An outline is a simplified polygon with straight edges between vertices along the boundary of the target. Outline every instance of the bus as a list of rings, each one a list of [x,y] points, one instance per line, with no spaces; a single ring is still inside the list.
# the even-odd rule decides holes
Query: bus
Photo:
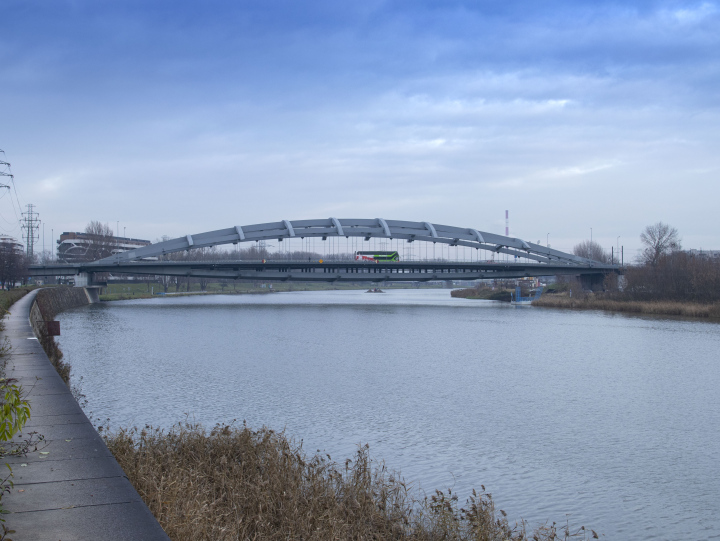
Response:
[[[374,262],[389,261],[396,262],[400,260],[399,255],[397,251],[359,251],[355,253],[355,259],[359,261],[370,261]]]

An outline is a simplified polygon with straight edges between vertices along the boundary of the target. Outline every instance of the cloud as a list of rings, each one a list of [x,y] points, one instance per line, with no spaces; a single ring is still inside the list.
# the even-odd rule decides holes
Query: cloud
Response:
[[[534,226],[571,240],[589,221],[622,224],[629,239],[648,222],[664,219],[685,230],[708,230],[700,211],[720,194],[712,182],[718,170],[718,89],[720,85],[720,21],[716,3],[656,1],[614,2],[567,1],[482,3],[418,1],[381,1],[350,4],[327,1],[209,2],[203,7],[188,1],[100,3],[83,0],[51,3],[27,0],[7,6],[8,25],[0,37],[0,98],[5,105],[0,139],[26,196],[39,205],[42,218],[57,224],[122,219],[143,238],[208,229],[244,218],[249,222],[325,213],[377,214],[472,224],[490,230],[505,208],[512,207],[516,227],[535,238]],[[659,186],[648,198],[648,184]],[[623,216],[614,220],[607,208]]]
[[[694,6],[690,6],[678,9],[662,12],[663,15],[668,16],[678,22],[684,24],[694,24],[703,21],[712,16],[718,14],[718,9],[716,5],[708,2],[704,2]]]

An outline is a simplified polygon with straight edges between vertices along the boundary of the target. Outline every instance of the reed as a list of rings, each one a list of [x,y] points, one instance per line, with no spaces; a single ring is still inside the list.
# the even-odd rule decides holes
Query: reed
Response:
[[[561,295],[545,295],[531,303],[535,306],[557,308],[567,308],[583,310],[600,310],[655,315],[664,315],[701,318],[720,318],[720,303],[704,304],[690,302],[668,301],[651,301],[623,300],[599,297],[593,295],[577,298]]]
[[[462,508],[453,492],[436,491],[431,497],[418,499],[399,475],[370,459],[367,446],[358,449],[354,457],[338,465],[327,455],[307,456],[301,447],[282,434],[268,429],[252,430],[247,427],[219,426],[208,432],[200,426],[184,423],[167,431],[150,428],[104,432],[106,443],[133,484],[171,539],[177,541],[257,539],[270,540],[303,539],[309,540],[368,539],[515,541],[530,539],[544,540],[598,537],[583,528],[571,532],[569,526],[543,525],[528,533],[525,523],[510,525],[503,511],[496,512],[492,497],[484,492],[472,495]]]

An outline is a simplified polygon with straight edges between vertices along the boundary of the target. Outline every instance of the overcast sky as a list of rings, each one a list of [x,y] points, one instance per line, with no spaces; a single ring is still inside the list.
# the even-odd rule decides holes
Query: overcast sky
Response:
[[[89,220],[101,220],[135,237],[151,239],[261,222],[325,217],[409,219],[504,233],[504,210],[510,210],[510,235],[551,245],[566,250],[591,235],[609,250],[619,235],[627,253],[638,248],[641,228],[660,219],[679,228],[686,248],[720,249],[718,210],[720,199],[720,5],[716,2],[566,0],[562,1],[305,1],[3,0],[0,40],[0,146],[12,168],[21,205],[34,203],[45,225],[46,245],[51,232],[82,230]],[[10,194],[0,199],[0,231],[20,237]]]

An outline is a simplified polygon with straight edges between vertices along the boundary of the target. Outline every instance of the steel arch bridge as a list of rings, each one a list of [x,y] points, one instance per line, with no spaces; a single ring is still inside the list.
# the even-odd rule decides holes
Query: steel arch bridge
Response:
[[[59,265],[32,265],[31,276],[64,275],[103,272],[260,280],[333,281],[373,281],[396,280],[415,281],[521,277],[560,274],[600,277],[610,272],[620,272],[620,267],[584,258],[520,239],[472,229],[425,222],[381,219],[340,219],[331,217],[326,219],[281,221],[233,227],[179,237],[121,253],[94,262]],[[516,262],[492,262],[412,261],[378,263],[354,261],[175,261],[167,261],[169,254],[214,246],[274,240],[317,238],[325,240],[331,237],[373,239],[401,239],[410,243],[420,241],[473,248],[514,257]]]
[[[360,237],[369,240],[373,238],[394,239],[403,239],[409,242],[422,241],[487,250],[547,263],[551,262],[585,266],[603,265],[597,262],[519,239],[471,229],[421,222],[377,219],[329,219],[284,221],[232,227],[173,239],[117,254],[99,261],[98,263],[120,263],[140,260],[151,257],[160,257],[166,254],[198,248],[265,240],[279,240],[297,238]]]

